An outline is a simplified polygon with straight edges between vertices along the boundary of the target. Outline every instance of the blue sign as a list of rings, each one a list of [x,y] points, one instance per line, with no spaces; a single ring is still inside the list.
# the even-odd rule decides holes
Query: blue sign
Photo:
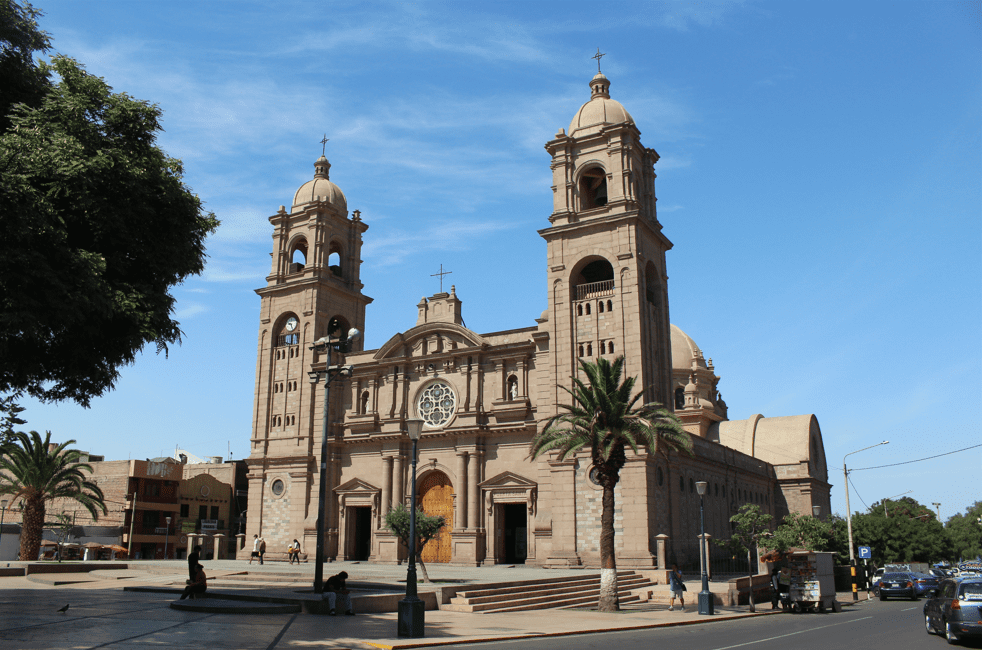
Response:
[[[871,547],[867,546],[858,546],[859,556],[860,559],[871,559],[872,556],[871,551]]]

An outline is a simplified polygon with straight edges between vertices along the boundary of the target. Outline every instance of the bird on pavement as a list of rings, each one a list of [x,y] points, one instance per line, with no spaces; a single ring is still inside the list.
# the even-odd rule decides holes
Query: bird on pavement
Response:
[[[66,613],[70,606],[70,604],[66,604],[66,605],[58,610],[57,611],[61,613]]]

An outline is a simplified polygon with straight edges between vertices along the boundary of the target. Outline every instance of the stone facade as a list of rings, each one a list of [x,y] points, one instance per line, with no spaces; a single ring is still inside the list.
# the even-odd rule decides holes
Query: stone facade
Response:
[[[746,428],[727,421],[726,407],[716,388],[719,379],[693,342],[669,322],[666,254],[672,247],[657,218],[653,168],[660,156],[641,144],[640,133],[627,110],[609,96],[610,81],[600,73],[590,81],[591,98],[549,143],[555,207],[540,235],[546,242],[547,309],[531,324],[512,330],[480,334],[465,327],[456,287],[418,302],[416,325],[374,350],[355,349],[339,358],[313,352],[312,344],[330,331],[364,330],[367,298],[359,280],[361,238],[368,228],[357,211],[349,217],[344,193],[327,179],[330,165],[324,156],[315,162],[315,176],[297,191],[290,212],[283,205],[273,217],[273,268],[262,290],[253,429],[251,443],[247,539],[260,533],[274,549],[299,538],[310,553],[315,547],[325,383],[308,384],[306,373],[340,363],[351,367],[350,375],[330,383],[325,476],[326,558],[398,562],[406,553],[383,525],[386,511],[409,500],[412,445],[405,432],[408,417],[426,421],[419,445],[417,487],[439,486],[439,492],[419,495],[420,501],[447,513],[452,526],[439,546],[437,561],[471,565],[520,562],[555,567],[599,564],[599,488],[590,480],[590,457],[528,459],[528,444],[540,425],[565,401],[580,359],[626,357],[625,370],[645,392],[645,400],[673,406],[695,439],[695,457],[653,451],[629,457],[617,488],[616,543],[619,567],[657,567],[659,543],[666,544],[666,563],[687,556],[699,532],[699,501],[694,481],[709,481],[706,509],[707,534],[726,537],[731,514],[749,501],[774,514],[828,506],[829,487],[820,432],[815,417],[758,419],[748,441]]]

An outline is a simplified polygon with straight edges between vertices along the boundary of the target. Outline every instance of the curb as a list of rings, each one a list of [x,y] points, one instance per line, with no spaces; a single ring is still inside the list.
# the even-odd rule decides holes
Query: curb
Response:
[[[483,643],[536,638],[548,638],[579,635],[603,633],[696,625],[778,614],[782,613],[781,610],[773,611],[750,613],[684,621],[645,624],[621,627],[544,633],[532,633],[504,636],[457,639],[446,639],[422,641],[409,641],[404,643],[388,644],[362,641],[367,645],[384,650],[398,650],[439,646]]]

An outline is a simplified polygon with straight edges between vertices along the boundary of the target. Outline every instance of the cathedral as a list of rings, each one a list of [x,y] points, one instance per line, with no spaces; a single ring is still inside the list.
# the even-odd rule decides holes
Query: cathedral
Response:
[[[545,146],[551,158],[553,209],[537,232],[547,242],[545,310],[511,330],[478,334],[464,326],[463,301],[454,287],[417,302],[415,327],[393,334],[380,349],[364,350],[358,338],[340,363],[351,366],[351,375],[331,382],[326,456],[325,555],[328,560],[399,562],[407,552],[384,526],[385,512],[410,498],[412,444],[406,433],[406,419],[424,420],[418,455],[417,502],[428,513],[446,516],[446,529],[423,550],[425,562],[467,565],[518,563],[547,567],[598,566],[602,488],[592,480],[589,452],[560,461],[550,454],[532,461],[528,444],[544,420],[557,413],[581,359],[625,357],[625,376],[635,376],[646,401],[672,407],[694,440],[694,457],[660,451],[629,454],[615,493],[617,567],[647,569],[690,560],[699,545],[699,499],[694,482],[707,481],[706,532],[716,538],[729,536],[729,517],[748,502],[779,518],[789,512],[830,514],[830,490],[821,432],[814,414],[729,421],[713,363],[687,334],[670,322],[666,253],[673,247],[657,217],[654,169],[660,154],[641,143],[641,133],[625,106],[610,97],[610,81],[600,72],[589,82],[589,98]],[[295,537],[313,558],[317,533],[324,384],[308,382],[308,372],[325,369],[329,358],[311,348],[331,327],[367,329],[366,306],[372,302],[360,281],[361,245],[368,227],[357,210],[349,214],[344,192],[328,178],[331,165],[323,155],[314,164],[314,175],[269,220],[273,227],[272,268],[261,290],[254,408],[250,441],[247,539],[262,534],[271,552],[282,552]]]

